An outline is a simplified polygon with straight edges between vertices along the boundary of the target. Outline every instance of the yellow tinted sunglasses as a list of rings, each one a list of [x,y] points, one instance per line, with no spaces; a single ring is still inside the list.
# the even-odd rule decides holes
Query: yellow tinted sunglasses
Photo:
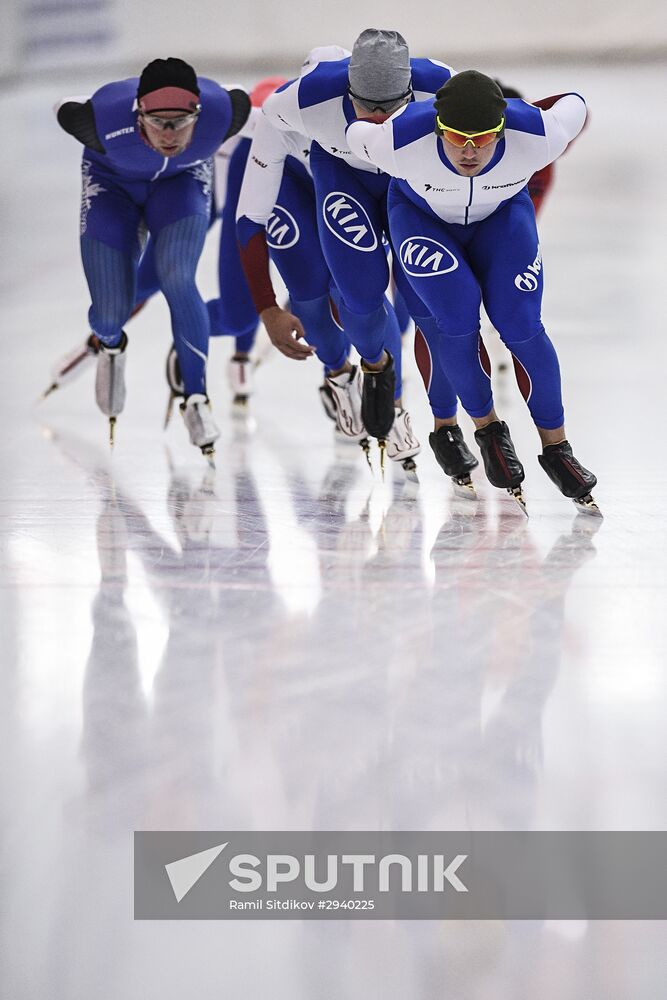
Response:
[[[493,142],[504,127],[505,121],[504,116],[501,120],[499,125],[492,129],[481,132],[473,133],[463,132],[445,125],[441,122],[440,118],[436,114],[436,121],[437,125],[445,139],[457,148],[464,148],[469,141],[476,148],[484,148]]]

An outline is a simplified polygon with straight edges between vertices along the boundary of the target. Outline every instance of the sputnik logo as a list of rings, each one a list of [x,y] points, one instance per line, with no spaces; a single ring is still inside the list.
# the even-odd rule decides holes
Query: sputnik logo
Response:
[[[197,853],[164,865],[177,901],[179,903],[205,873],[226,847],[229,842]]]

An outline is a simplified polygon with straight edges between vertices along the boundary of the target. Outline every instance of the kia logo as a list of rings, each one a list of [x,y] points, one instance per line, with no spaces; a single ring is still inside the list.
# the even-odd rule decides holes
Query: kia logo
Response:
[[[378,239],[368,216],[362,205],[354,198],[342,192],[335,191],[328,194],[324,201],[322,211],[324,221],[327,227],[334,236],[346,245],[354,249],[364,252],[371,252],[378,247]]]
[[[459,263],[450,250],[438,242],[426,236],[414,236],[404,240],[401,245],[399,251],[400,260],[406,273],[416,277],[425,277],[436,276],[452,272],[458,267]]]
[[[282,250],[290,248],[296,244],[300,236],[299,228],[294,216],[283,207],[276,204],[266,225],[267,243],[271,249]]]

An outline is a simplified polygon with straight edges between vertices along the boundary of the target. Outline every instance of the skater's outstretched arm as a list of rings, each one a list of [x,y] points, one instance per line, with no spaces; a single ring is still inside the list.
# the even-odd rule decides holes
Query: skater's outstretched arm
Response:
[[[246,166],[237,211],[237,232],[241,260],[255,307],[274,346],[288,357],[297,360],[305,360],[315,352],[308,344],[298,343],[305,336],[305,331],[298,317],[278,306],[270,275],[268,246],[266,239],[266,226],[272,215],[282,180],[286,157],[294,152],[288,134],[276,130],[267,119],[261,119],[257,124]]]

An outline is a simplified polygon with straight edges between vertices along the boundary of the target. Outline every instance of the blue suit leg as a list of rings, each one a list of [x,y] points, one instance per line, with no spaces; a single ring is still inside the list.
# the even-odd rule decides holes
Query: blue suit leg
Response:
[[[391,336],[388,326],[388,314],[383,301],[389,278],[389,269],[382,241],[384,205],[383,198],[375,197],[357,177],[357,172],[313,143],[310,160],[316,192],[320,241],[326,262],[342,298],[340,313],[346,333],[361,356],[371,364],[381,360],[387,336]],[[394,354],[397,346],[385,345]]]
[[[129,190],[97,170],[95,164],[84,157],[82,163],[82,195],[80,248],[83,266],[91,297],[91,305],[88,316],[90,328],[106,346],[115,347],[119,343],[123,327],[130,315],[134,304],[137,264],[140,252],[139,230],[143,211],[134,199],[145,192],[145,185],[136,185],[137,190]]]
[[[393,303],[400,330],[402,335],[407,331],[411,317],[404,297],[397,287],[394,293],[394,301]]]
[[[553,429],[563,426],[564,418],[558,357],[541,321],[541,305],[543,289],[543,270],[533,205],[526,190],[514,197],[489,218],[479,223],[469,247],[470,260],[481,285],[485,307],[491,321],[512,354],[518,383],[534,422],[540,428]]]
[[[415,336],[414,349],[416,362],[424,383],[434,417],[445,419],[455,416],[458,405],[458,400],[450,379],[446,375],[440,356],[440,335],[436,321],[429,312],[427,307],[410,285],[394,254],[393,276],[396,286],[397,296],[407,309],[415,324]]]
[[[160,289],[155,260],[155,242],[153,238],[149,236],[139,263],[137,278],[137,286],[135,307],[145,302],[155,294]]]
[[[318,358],[329,372],[343,367],[350,351],[350,339],[333,318],[329,296],[332,279],[321,249],[317,227],[315,196],[312,180],[304,170],[290,168],[288,159],[275,207],[267,225],[266,237],[270,255],[288,289],[292,311],[302,322],[308,343],[315,347]]]
[[[209,222],[211,190],[206,173],[188,171],[155,184],[146,206],[146,220],[150,231],[155,239],[155,261],[160,287],[167,300],[171,314],[173,338],[183,378],[186,396],[196,393],[206,394],[206,368],[210,327],[208,312],[196,284],[196,269],[204,244]]]
[[[485,417],[493,407],[490,379],[480,358],[479,317],[481,298],[479,286],[468,260],[465,248],[456,232],[457,227],[452,227],[419,208],[392,185],[389,201],[389,216],[393,244],[400,248],[399,261],[409,283],[436,322],[439,334],[437,347],[440,364],[467,412],[474,417]],[[425,236],[430,242],[426,244],[419,242]]]
[[[228,170],[225,201],[221,215],[221,225],[218,262],[219,296],[207,302],[212,336],[233,336],[236,340],[235,348],[237,353],[249,353],[254,345],[259,320],[255,310],[240,259],[237,241],[235,220],[237,205],[250,146],[250,140],[242,139],[231,157]]]

